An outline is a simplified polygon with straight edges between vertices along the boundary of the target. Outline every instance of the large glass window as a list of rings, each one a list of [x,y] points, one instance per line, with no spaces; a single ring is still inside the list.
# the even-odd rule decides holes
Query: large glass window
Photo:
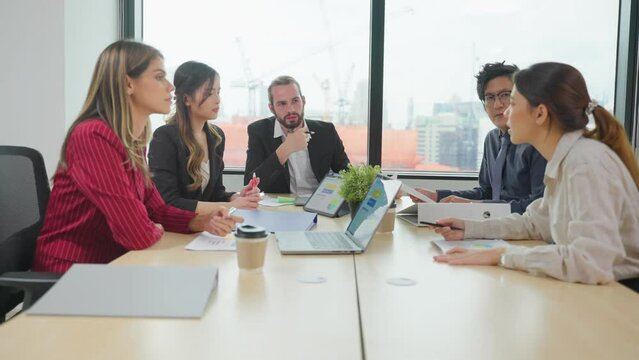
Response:
[[[386,0],[385,7],[383,130],[382,139],[382,167],[393,170],[475,173],[480,167],[485,135],[494,128],[476,94],[475,75],[484,63],[499,61],[514,63],[523,68],[540,61],[556,61],[570,63],[584,74],[592,97],[613,111],[619,2],[615,1],[583,0],[560,0],[476,1]],[[215,123],[224,129],[227,139],[225,161],[228,167],[244,167],[247,139],[246,126],[257,119],[270,116],[266,91],[271,80],[278,75],[289,74],[299,79],[306,101],[306,118],[334,122],[344,142],[347,152],[352,162],[367,162],[368,127],[370,0],[274,0],[270,1],[186,0],[177,3],[166,0],[147,0],[143,7],[143,41],[158,47],[164,54],[170,79],[177,66],[188,59],[206,62],[221,73],[222,109]],[[154,128],[163,123],[163,117],[153,117]]]
[[[543,61],[565,62],[574,66],[583,73],[592,97],[612,111],[614,95],[618,15],[618,2],[593,0],[526,0],[510,1],[486,0],[482,1],[464,0],[436,1],[412,0],[387,0],[385,12],[384,78],[384,100],[382,154],[382,166],[387,169],[438,171],[478,171],[483,153],[483,143],[487,132],[494,128],[477,96],[474,76],[484,63],[499,61],[516,64],[521,68]]]
[[[150,0],[143,3],[143,40],[163,52],[170,80],[177,66],[188,60],[196,60],[210,65],[220,73],[222,105],[219,117],[213,122],[224,130],[226,137],[225,162],[227,167],[243,167],[245,163],[247,140],[246,126],[251,122],[271,115],[268,108],[267,88],[271,80],[279,75],[288,74],[298,79],[306,99],[305,118],[334,122],[343,141],[349,158],[354,162],[367,162],[368,80],[370,2],[365,0],[322,0],[308,1],[286,0],[249,0],[239,1],[217,0],[183,0],[179,2],[164,0]],[[156,116],[151,119],[155,129],[164,123],[164,117]]]

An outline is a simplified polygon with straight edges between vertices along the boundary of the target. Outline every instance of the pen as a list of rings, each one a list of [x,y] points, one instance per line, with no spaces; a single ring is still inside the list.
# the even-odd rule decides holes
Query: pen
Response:
[[[252,189],[256,187],[256,181],[257,183],[256,177],[256,173],[254,172],[251,180],[249,181],[249,185],[250,185]]]
[[[449,227],[453,230],[464,230],[456,227],[444,225],[437,223],[434,222],[420,221],[421,224],[423,224],[435,227]]]

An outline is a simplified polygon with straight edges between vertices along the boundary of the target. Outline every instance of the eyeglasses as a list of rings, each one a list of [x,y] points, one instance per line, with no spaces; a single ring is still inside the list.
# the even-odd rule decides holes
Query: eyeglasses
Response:
[[[511,91],[504,91],[495,95],[491,94],[485,94],[483,102],[485,106],[492,106],[494,105],[496,100],[498,99],[501,104],[504,105],[509,105],[510,103],[510,99]]]

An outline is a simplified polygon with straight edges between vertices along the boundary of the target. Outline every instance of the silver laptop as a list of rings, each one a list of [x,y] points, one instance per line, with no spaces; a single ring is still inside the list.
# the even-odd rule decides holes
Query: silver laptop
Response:
[[[353,216],[345,232],[323,232],[319,231],[291,232],[275,232],[275,234],[281,254],[338,254],[361,253],[365,251],[381,222],[383,217],[392,203],[402,183],[397,180],[388,180],[378,176],[373,183],[357,211]]]

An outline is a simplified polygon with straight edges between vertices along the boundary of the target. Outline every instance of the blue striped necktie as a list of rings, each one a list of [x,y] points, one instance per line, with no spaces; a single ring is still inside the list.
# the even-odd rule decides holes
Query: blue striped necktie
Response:
[[[492,189],[492,200],[500,200],[500,196],[502,188],[502,178],[508,147],[510,143],[510,135],[506,133],[500,136],[501,143],[499,151],[492,169],[492,179],[491,183]]]

